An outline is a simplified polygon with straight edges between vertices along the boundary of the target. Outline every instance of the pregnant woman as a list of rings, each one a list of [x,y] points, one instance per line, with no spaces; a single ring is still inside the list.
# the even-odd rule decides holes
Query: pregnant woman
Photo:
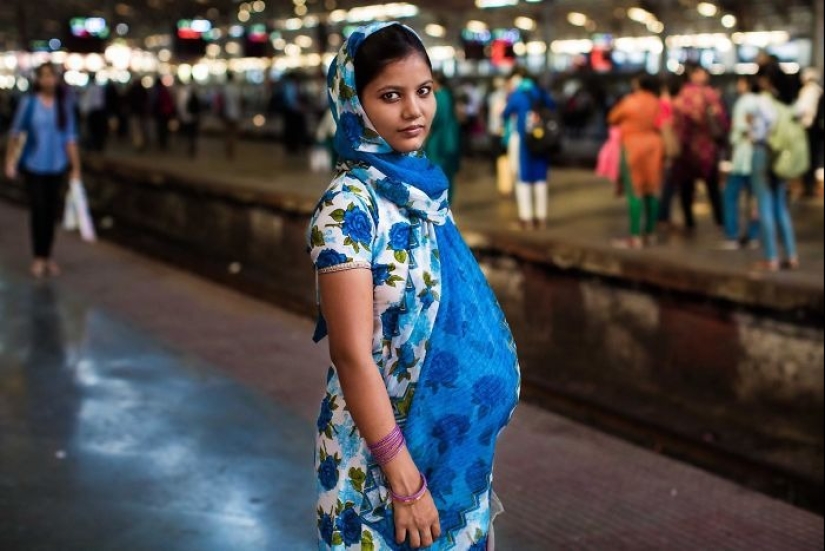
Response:
[[[362,28],[350,35],[329,71],[330,104],[337,123],[336,148],[341,160],[338,175],[321,199],[310,226],[310,250],[318,276],[322,314],[315,340],[328,336],[332,365],[318,423],[317,469],[319,498],[317,512],[319,550],[483,550],[492,548],[491,526],[493,511],[492,473],[496,441],[517,405],[520,379],[516,350],[507,322],[479,267],[454,224],[447,199],[449,185],[444,173],[421,153],[436,111],[432,66],[420,38],[410,29],[392,22]]]

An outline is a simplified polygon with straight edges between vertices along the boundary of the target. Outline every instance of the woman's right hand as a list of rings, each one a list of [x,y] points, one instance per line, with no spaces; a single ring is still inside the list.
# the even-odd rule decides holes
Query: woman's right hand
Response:
[[[396,531],[396,542],[401,545],[408,540],[412,549],[426,548],[434,544],[441,536],[439,514],[429,490],[420,501],[411,505],[406,505],[395,502],[393,506]]]

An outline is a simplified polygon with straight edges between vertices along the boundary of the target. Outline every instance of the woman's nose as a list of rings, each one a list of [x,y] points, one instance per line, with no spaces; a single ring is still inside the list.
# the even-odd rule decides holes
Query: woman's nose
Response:
[[[421,117],[423,112],[420,105],[416,98],[411,98],[405,101],[402,115],[407,120],[415,120]]]

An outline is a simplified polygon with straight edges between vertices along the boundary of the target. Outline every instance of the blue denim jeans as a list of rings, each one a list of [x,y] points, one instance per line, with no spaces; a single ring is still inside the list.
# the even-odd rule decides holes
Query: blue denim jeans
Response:
[[[787,257],[791,259],[797,259],[797,247],[795,235],[787,199],[787,183],[779,180],[772,181],[770,169],[770,157],[767,147],[763,145],[757,145],[754,152],[754,167],[752,179],[755,194],[758,200],[762,233],[762,242],[766,260],[774,262],[779,260],[778,241],[778,233],[780,233]]]
[[[723,198],[724,204],[725,235],[728,240],[735,241],[744,236],[748,241],[753,241],[759,238],[760,226],[758,220],[754,220],[750,211],[746,212],[747,232],[743,234],[741,223],[742,218],[740,204],[742,192],[746,192],[749,196],[753,194],[751,176],[732,174],[728,176]]]

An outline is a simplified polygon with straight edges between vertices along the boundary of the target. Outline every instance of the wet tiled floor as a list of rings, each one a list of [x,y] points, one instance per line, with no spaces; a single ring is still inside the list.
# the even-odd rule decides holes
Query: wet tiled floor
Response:
[[[195,359],[176,353],[101,311],[69,297],[49,284],[33,284],[0,270],[0,511],[0,547],[6,551],[133,550],[199,551],[312,549],[313,527],[307,522],[312,513],[311,431],[308,424],[261,395],[229,379]]]

